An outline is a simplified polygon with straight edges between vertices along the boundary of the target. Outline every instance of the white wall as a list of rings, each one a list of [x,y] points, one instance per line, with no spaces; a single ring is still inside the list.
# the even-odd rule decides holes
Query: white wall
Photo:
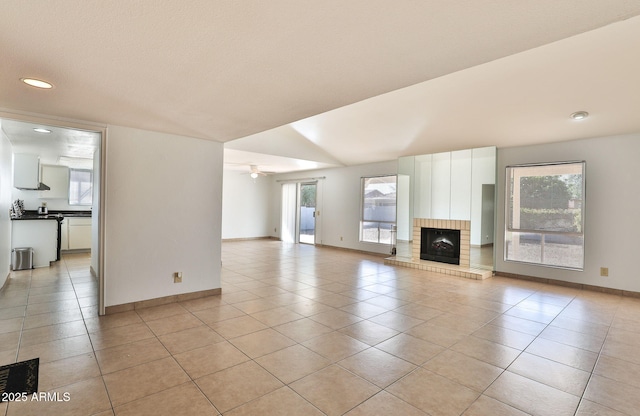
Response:
[[[20,199],[24,201],[25,210],[31,210],[35,211],[43,202],[47,202],[47,208],[52,211],[87,211],[91,208],[87,206],[69,205],[67,199],[39,198],[40,191],[26,190],[21,190],[14,188],[12,190],[12,200]]]
[[[267,237],[273,234],[273,229],[270,230],[270,199],[271,181],[269,177],[260,176],[254,180],[248,174],[235,171],[225,170],[223,181],[222,216],[222,239],[249,238]]]
[[[361,178],[367,176],[393,175],[397,174],[397,161],[392,161],[341,168],[329,169],[274,175],[271,187],[271,200],[272,204],[270,229],[280,229],[281,182],[275,180],[282,180],[325,176],[326,178],[318,181],[318,208],[320,215],[317,219],[317,243],[320,244],[380,253],[390,253],[390,248],[388,244],[379,244],[359,242],[359,230],[361,206]],[[280,238],[279,231],[271,235]]]
[[[559,280],[576,283],[640,292],[640,284],[635,257],[640,233],[640,216],[637,211],[640,204],[640,165],[637,160],[640,153],[640,134],[623,136],[607,137],[524,147],[504,148],[498,150],[498,183],[496,189],[498,196],[496,231],[498,237],[495,244],[496,256],[495,267],[497,271]],[[585,267],[583,272],[551,268],[504,261],[505,191],[505,166],[515,164],[586,160],[585,227]],[[600,267],[609,267],[609,277],[600,277]]]
[[[12,148],[8,138],[2,130],[0,124],[0,288],[4,285],[10,271],[11,255],[11,223],[9,214],[9,210],[12,202],[11,196],[12,182]]]
[[[472,149],[471,198],[471,219],[472,225],[470,239],[471,245],[481,245],[492,244],[494,241],[494,217],[493,212],[489,213],[489,219],[483,212],[483,207],[487,208],[487,204],[483,203],[483,185],[491,185],[496,183],[496,149],[493,147],[480,148]],[[494,202],[491,202],[492,207]]]
[[[471,239],[472,245],[488,245],[494,243],[495,233],[495,184],[484,184],[480,187],[482,188],[481,195],[480,219],[481,223],[480,231],[479,235],[476,235],[477,240]],[[474,234],[474,228],[472,228],[471,233]]]
[[[110,306],[184,293],[220,288],[221,250],[222,174],[223,144],[215,142],[109,125],[106,145],[105,248],[105,305]],[[173,284],[173,272],[183,271],[183,283]]]

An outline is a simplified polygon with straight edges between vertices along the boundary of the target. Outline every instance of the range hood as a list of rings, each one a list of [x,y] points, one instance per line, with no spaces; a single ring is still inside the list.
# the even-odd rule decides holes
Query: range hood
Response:
[[[50,187],[47,185],[41,182],[39,182],[37,188],[28,188],[16,187],[17,189],[22,190],[26,190],[45,191],[50,190]]]

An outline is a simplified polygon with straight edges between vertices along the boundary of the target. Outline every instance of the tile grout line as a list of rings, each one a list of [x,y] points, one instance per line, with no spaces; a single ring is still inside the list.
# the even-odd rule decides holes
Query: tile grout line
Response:
[[[24,325],[25,327],[25,323],[27,316],[27,311],[29,303],[29,299],[31,290],[31,286],[33,277],[33,273],[31,269],[29,272],[29,286],[27,290],[27,296],[25,302],[25,309],[22,318],[22,324],[20,329],[20,333],[18,339],[17,350],[16,348],[15,362],[18,362],[19,355],[21,347],[23,335],[25,330]],[[8,411],[8,405],[7,408]]]
[[[507,367],[503,368],[499,375],[482,391],[478,397],[465,408],[461,414],[465,412],[476,402],[479,397],[483,396],[488,389],[504,374],[508,371],[509,368],[541,334],[545,329],[549,327],[554,320],[558,317],[575,298],[575,295],[570,302],[561,309],[549,323],[545,325],[545,327],[528,345],[517,354],[517,356],[511,361]],[[510,310],[514,308],[519,304],[539,292],[540,291],[535,291],[515,304],[512,305],[506,310],[490,321],[487,322],[479,328],[466,336],[465,339],[470,336],[474,336],[474,333],[490,324],[497,318],[505,315]],[[460,340],[447,348],[430,359],[427,362],[431,360],[446,351],[458,352],[450,348],[463,341]],[[499,399],[491,396],[487,396],[493,399],[508,406],[526,413],[527,411],[523,409],[519,409],[513,405],[506,403]],[[472,388],[459,383],[454,380],[450,380],[447,376],[442,376],[453,382],[457,383],[474,391]],[[556,388],[543,383],[526,377],[525,378],[552,388]],[[460,353],[470,358],[485,362],[476,358],[463,353]],[[486,340],[490,342],[494,342],[499,345],[508,346],[491,340]],[[542,323],[524,318],[519,318],[533,322]],[[513,349],[520,350],[512,347],[508,347]],[[495,367],[500,368],[499,366],[494,365]],[[488,363],[486,363],[492,365],[494,364]]]
[[[275,375],[261,365],[253,358],[247,355],[247,354],[232,343],[231,340],[217,333],[214,328],[211,328],[207,323],[203,321],[190,310],[185,308],[189,314],[199,320],[203,325],[210,329],[224,340],[223,342],[227,342],[243,354],[247,359],[247,361],[233,365],[209,374],[204,375],[200,378],[206,377],[213,374],[242,365],[248,362],[251,362],[257,365],[272,376],[282,383],[284,385],[277,389],[266,393],[262,395],[253,398],[247,402],[238,405],[230,409],[227,409],[225,413],[233,410],[237,408],[257,400],[281,388],[285,387],[290,389],[295,392],[288,384],[281,380]],[[197,382],[178,361],[173,354],[169,351],[164,343],[160,340],[158,336],[154,334],[162,345],[163,345],[174,361],[184,372],[189,378],[191,382],[211,405],[215,408],[218,413],[222,415],[223,413],[218,408],[204,392],[200,386]],[[234,338],[258,332],[264,329],[260,329],[255,331],[242,335]],[[251,315],[243,311],[245,317],[246,316],[252,317]],[[296,393],[305,400],[307,399],[297,393]],[[270,325],[267,329],[274,329]],[[306,401],[313,406],[308,400]],[[180,332],[180,330],[173,332]],[[146,325],[147,321],[144,321]],[[288,348],[285,347],[281,349]],[[152,332],[151,328],[149,328]]]
[[[182,371],[186,374],[190,382],[216,411],[220,414],[222,413],[202,390],[200,386],[196,381],[179,362],[171,351],[167,347],[162,341],[158,335],[150,328],[145,320],[141,318],[145,324],[154,335],[159,343],[163,346],[168,353],[171,358]],[[208,327],[208,325],[197,316],[189,309],[185,308],[190,315],[194,317],[200,321],[203,325]],[[177,386],[174,386],[169,388],[161,391],[164,391]],[[210,329],[215,332],[211,327]],[[163,317],[158,319],[164,319]],[[179,330],[174,332],[180,332]],[[160,393],[157,392],[153,394]]]
[[[78,295],[75,284],[71,276],[66,259],[64,256],[62,258],[74,291],[75,296],[85,329],[87,337],[91,346],[93,358],[100,373],[100,378],[104,387],[105,392],[109,401],[111,411],[115,414],[115,411],[109,390],[104,379],[104,375],[103,370],[98,361],[96,352],[94,344],[92,338],[91,338],[89,329],[86,322],[87,318],[83,312],[78,299]]]
[[[603,349],[604,349],[609,333],[617,315],[620,309],[619,303],[616,308],[616,312],[612,318],[611,323],[607,326],[607,330],[601,346],[598,352],[597,357],[590,372],[589,377],[586,384],[585,383],[585,388],[580,396],[578,406],[576,410],[576,414],[584,400],[589,400],[584,397],[587,390],[594,376],[595,370],[601,358]],[[599,405],[610,409],[617,412],[617,410],[604,405],[605,404],[597,403]]]
[[[64,264],[70,279],[78,306],[89,342],[91,346],[93,358],[100,373],[100,378],[104,387],[105,392],[109,401],[111,411],[115,414],[115,411],[109,390],[104,379],[103,371],[97,359],[97,355],[93,341],[90,336],[89,328],[87,326],[86,322],[87,318],[83,312],[80,304],[78,298],[78,294],[76,290],[76,287],[71,276],[65,257],[63,257]]]

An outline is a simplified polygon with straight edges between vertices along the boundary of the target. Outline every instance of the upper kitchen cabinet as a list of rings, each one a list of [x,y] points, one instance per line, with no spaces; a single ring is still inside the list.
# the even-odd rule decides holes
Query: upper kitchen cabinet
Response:
[[[47,184],[51,189],[40,193],[39,198],[54,199],[68,199],[69,179],[69,169],[67,166],[47,165],[42,165],[42,182]]]
[[[40,182],[39,177],[39,156],[30,154],[14,154],[14,177],[13,179],[14,187],[20,189],[29,189],[34,190],[38,188]]]

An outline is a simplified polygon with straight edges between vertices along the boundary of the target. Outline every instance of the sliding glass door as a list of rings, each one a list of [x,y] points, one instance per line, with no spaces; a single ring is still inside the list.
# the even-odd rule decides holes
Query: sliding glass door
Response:
[[[299,185],[299,237],[298,241],[301,243],[311,244],[315,244],[316,206],[316,197],[317,183],[304,183]]]
[[[316,222],[317,212],[316,208],[317,198],[317,182],[311,182],[309,183],[286,183],[282,185],[281,238],[283,242],[296,243],[315,244],[316,238]]]

